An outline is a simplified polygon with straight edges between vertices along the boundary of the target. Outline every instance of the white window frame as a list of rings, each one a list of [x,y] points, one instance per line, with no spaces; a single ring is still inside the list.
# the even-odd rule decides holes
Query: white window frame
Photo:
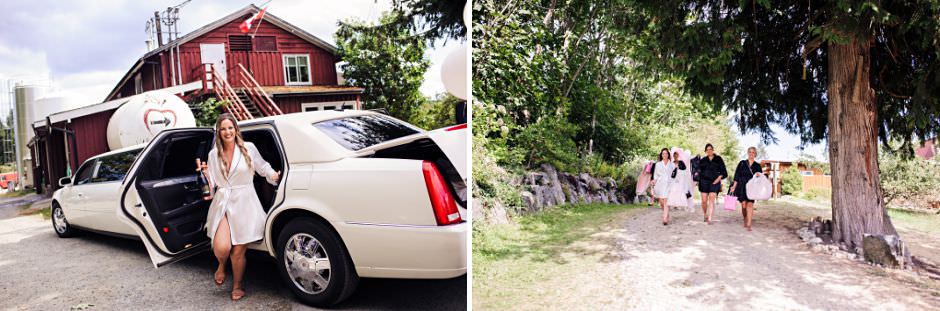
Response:
[[[312,85],[312,70],[310,64],[310,54],[282,54],[282,66],[285,85],[289,86],[296,85]],[[287,65],[288,67],[287,60],[288,57],[297,57],[300,56],[304,56],[306,59],[306,65],[308,76],[308,82],[289,82],[288,78]],[[298,73],[298,79],[299,77],[299,71]]]
[[[344,106],[351,106],[352,108],[347,110],[357,110],[356,101],[333,101],[329,102],[325,102],[305,103],[301,103],[301,107],[300,112],[307,112],[306,108],[316,107],[319,109],[316,111],[324,111],[324,107],[329,106],[333,106],[341,108]]]

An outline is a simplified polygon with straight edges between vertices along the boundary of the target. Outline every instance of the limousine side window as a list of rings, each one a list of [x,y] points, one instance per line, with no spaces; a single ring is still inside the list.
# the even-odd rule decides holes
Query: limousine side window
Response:
[[[93,179],[94,182],[102,182],[119,181],[123,179],[138,154],[141,150],[136,150],[130,151],[99,158],[100,164],[97,173]]]
[[[98,159],[92,161],[88,161],[80,168],[75,176],[73,181],[74,185],[80,185],[85,184],[91,182],[96,167],[98,163]]]

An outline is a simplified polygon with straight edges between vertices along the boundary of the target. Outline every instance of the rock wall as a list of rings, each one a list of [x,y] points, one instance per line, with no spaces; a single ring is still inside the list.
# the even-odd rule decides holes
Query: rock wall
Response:
[[[527,171],[518,182],[523,203],[527,213],[536,212],[549,207],[564,204],[587,203],[603,203],[624,204],[632,202],[634,196],[633,189],[621,190],[615,180],[609,177],[603,178],[596,178],[586,173],[582,173],[577,175],[561,172],[551,165],[543,164],[538,171]]]

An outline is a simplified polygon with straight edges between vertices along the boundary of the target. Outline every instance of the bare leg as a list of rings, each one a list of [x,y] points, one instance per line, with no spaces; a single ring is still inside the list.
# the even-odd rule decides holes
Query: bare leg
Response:
[[[708,193],[702,192],[701,195],[701,201],[703,213],[703,221],[708,221],[708,210],[707,206],[708,202]]]
[[[664,225],[668,224],[669,216],[669,209],[667,205],[667,199],[658,199],[660,200],[660,204],[663,210],[663,223]]]
[[[214,276],[216,283],[220,285],[224,282],[225,274],[225,266],[229,257],[232,248],[231,241],[229,224],[227,220],[227,215],[223,215],[215,233],[215,235],[212,241],[213,250],[214,254],[218,260],[219,264]]]
[[[748,203],[744,203],[746,207],[745,225],[749,232],[750,230],[751,232],[751,223],[752,223],[754,203],[752,202],[746,202]]]
[[[707,215],[707,223],[711,224],[710,223],[712,216],[713,210],[714,212],[715,203],[717,195],[716,193],[709,193],[708,196],[708,202],[709,200]]]
[[[234,245],[231,254],[231,258],[233,269],[233,284],[232,299],[237,300],[244,296],[244,292],[241,288],[241,283],[243,278],[246,262],[245,254],[248,246],[243,244],[241,245]]]

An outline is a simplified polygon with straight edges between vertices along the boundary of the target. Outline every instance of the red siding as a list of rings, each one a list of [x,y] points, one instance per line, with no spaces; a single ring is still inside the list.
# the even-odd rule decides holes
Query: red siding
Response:
[[[77,159],[78,163],[72,163],[73,170],[90,157],[109,151],[107,140],[107,127],[111,116],[115,110],[105,111],[72,119],[72,123],[67,125],[70,130],[74,131],[75,137]],[[69,159],[70,163],[74,159]]]
[[[66,163],[64,146],[64,133],[60,131],[50,130],[49,134],[44,137],[45,148],[40,150],[40,158],[42,158],[46,177],[46,183],[50,185],[53,191],[59,189],[58,180],[66,175]],[[52,125],[60,128],[65,122]]]
[[[241,64],[250,71],[259,84],[267,86],[284,85],[282,54],[310,54],[311,85],[336,85],[337,81],[334,56],[327,51],[310,43],[295,35],[266,21],[262,21],[256,36],[276,36],[277,52],[261,52],[229,51],[228,35],[243,35],[237,27],[245,18],[239,18],[212,31],[194,39],[180,46],[179,61],[182,68],[183,84],[200,80],[202,71],[200,48],[200,44],[213,44],[224,43],[226,47],[226,70],[229,82],[234,87],[242,87],[238,72],[237,64]],[[168,74],[172,72],[170,65],[164,62],[164,71]],[[160,59],[164,61],[168,59],[169,51]],[[175,50],[172,58],[177,59]]]

